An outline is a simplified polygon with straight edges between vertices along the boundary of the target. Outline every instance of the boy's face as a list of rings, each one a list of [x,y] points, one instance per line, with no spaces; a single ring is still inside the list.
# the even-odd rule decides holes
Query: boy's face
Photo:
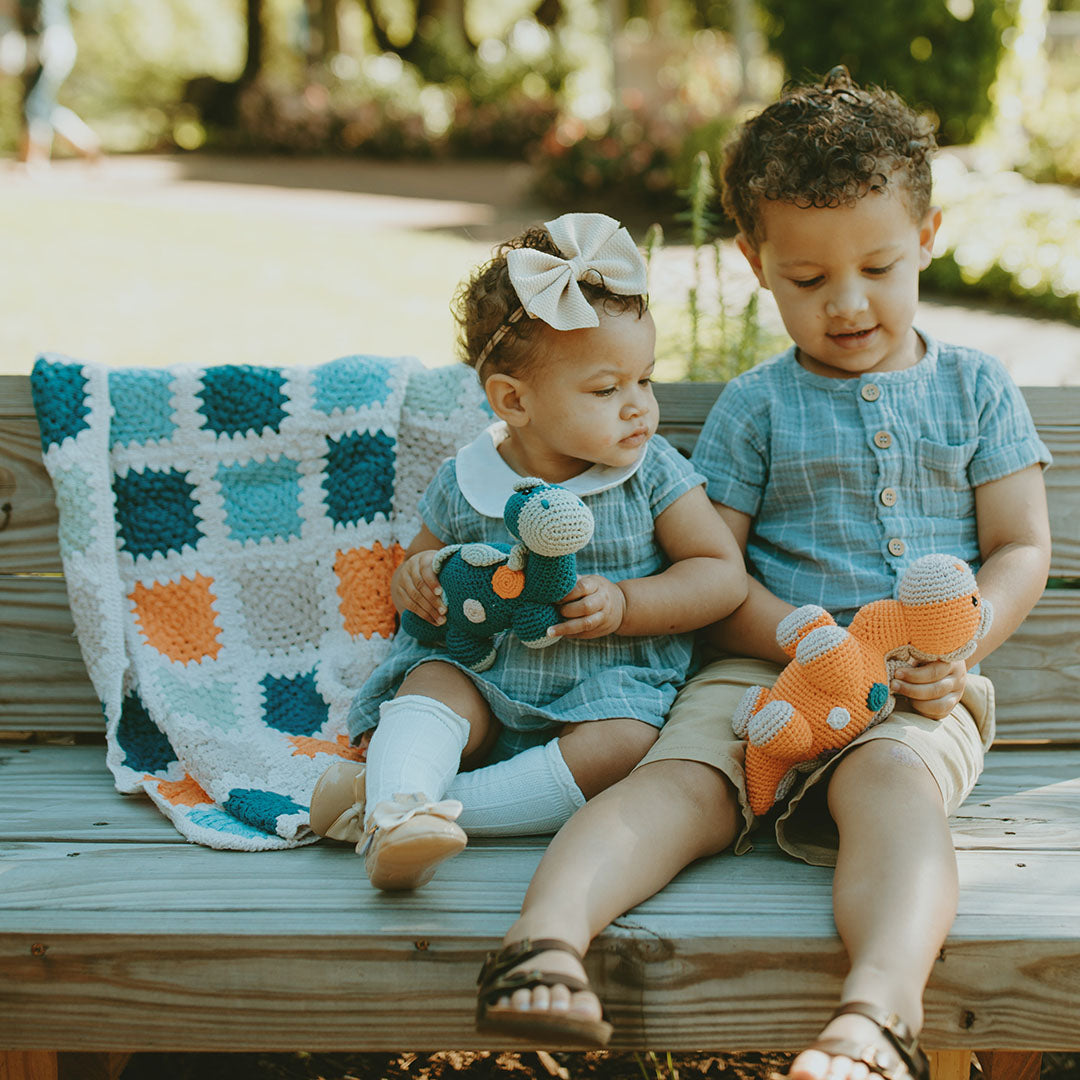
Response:
[[[931,208],[922,222],[914,222],[897,183],[880,192],[870,192],[850,207],[804,208],[777,201],[763,201],[761,212],[764,239],[756,250],[742,234],[737,241],[762,286],[773,292],[787,331],[799,348],[799,360],[809,371],[838,378],[909,367],[921,360],[922,344],[912,328],[918,297],[918,273],[930,263],[934,240],[941,218],[940,209]]]

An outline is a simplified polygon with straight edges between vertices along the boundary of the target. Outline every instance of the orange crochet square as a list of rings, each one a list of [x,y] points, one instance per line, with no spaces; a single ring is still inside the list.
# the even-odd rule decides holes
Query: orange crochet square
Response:
[[[189,775],[185,775],[181,781],[158,781],[158,793],[170,803],[179,806],[194,806],[208,804],[214,802],[195,780]],[[152,780],[156,778],[146,777]]]
[[[137,583],[129,598],[135,604],[135,617],[148,643],[171,660],[185,663],[216,657],[222,645],[216,640],[219,633],[212,606],[215,596],[210,590],[213,580],[197,573],[193,578],[181,577],[178,581],[146,587]]]
[[[388,638],[396,631],[397,613],[391,598],[390,585],[391,576],[403,560],[404,550],[398,543],[386,548],[376,541],[371,549],[360,548],[337,552],[335,571],[339,580],[338,594],[341,598],[340,610],[344,619],[345,628],[351,635],[369,638],[375,633]]]
[[[302,756],[313,758],[319,754],[327,754],[355,761],[364,761],[366,757],[366,747],[352,746],[348,736],[340,733],[336,738],[336,742],[305,736],[290,736],[288,741],[295,746],[292,756]]]

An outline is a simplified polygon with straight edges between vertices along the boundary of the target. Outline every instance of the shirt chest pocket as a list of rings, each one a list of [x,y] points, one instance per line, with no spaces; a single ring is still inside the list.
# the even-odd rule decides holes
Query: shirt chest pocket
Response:
[[[977,439],[959,444],[946,444],[920,438],[917,449],[919,472],[918,481],[923,512],[932,517],[962,518],[974,515],[974,493],[968,477],[968,465],[977,448]]]

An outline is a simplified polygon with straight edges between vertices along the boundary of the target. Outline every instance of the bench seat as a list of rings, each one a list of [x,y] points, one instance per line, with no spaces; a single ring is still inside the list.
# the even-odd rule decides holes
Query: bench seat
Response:
[[[146,798],[119,796],[102,761],[102,746],[0,743],[0,1013],[6,1047],[67,1049],[384,1050],[486,1046],[472,1030],[473,981],[484,954],[513,920],[544,840],[479,840],[441,870],[436,882],[414,895],[384,896],[368,888],[357,856],[345,845],[256,853],[213,851],[188,844]],[[788,859],[767,839],[746,856],[724,855],[690,867],[663,891],[622,918],[596,943],[589,964],[616,1025],[614,1047],[792,1049],[815,1034],[837,993],[846,962],[830,914],[831,872]],[[992,752],[977,789],[954,822],[961,877],[960,912],[930,983],[925,1041],[929,1047],[1080,1047],[1080,751],[1006,746]]]

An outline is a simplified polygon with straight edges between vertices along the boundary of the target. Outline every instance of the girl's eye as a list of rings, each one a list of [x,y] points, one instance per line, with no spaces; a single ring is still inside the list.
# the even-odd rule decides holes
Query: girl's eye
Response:
[[[866,268],[865,272],[871,275],[880,276],[888,273],[892,268],[892,264],[882,267],[872,267]]]
[[[609,387],[592,391],[593,395],[598,397],[605,398],[611,396],[615,391],[616,387]]]
[[[651,385],[653,380],[651,376],[647,376],[639,380],[639,385],[645,387]]]
[[[823,279],[821,275],[819,275],[809,279],[792,279],[793,284],[797,287],[803,289],[811,288],[820,283]]]

